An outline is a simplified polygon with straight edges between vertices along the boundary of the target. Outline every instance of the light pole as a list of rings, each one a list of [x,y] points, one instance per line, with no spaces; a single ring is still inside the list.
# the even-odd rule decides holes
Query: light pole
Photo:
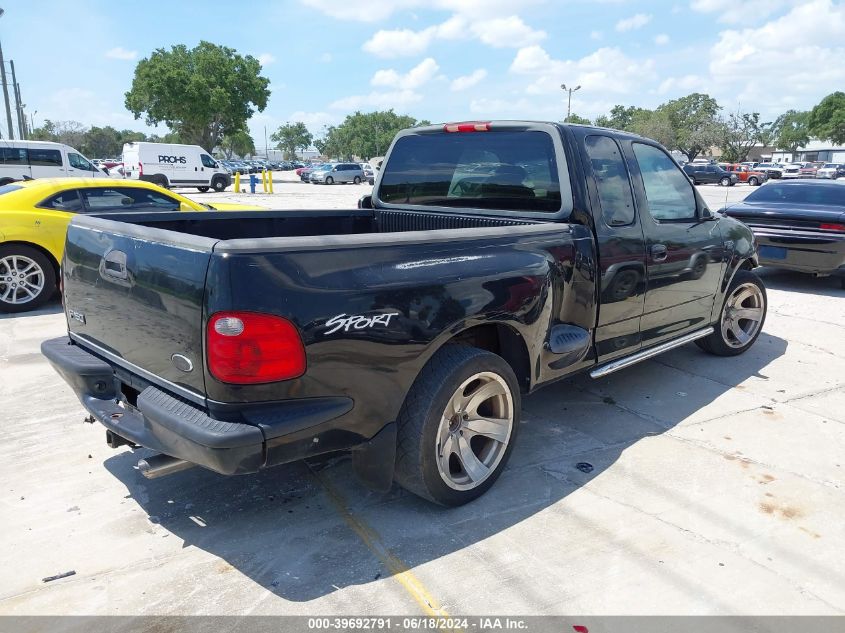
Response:
[[[36,109],[34,112],[30,113],[30,132],[32,132],[35,130],[34,121],[34,117],[38,112]]]
[[[567,122],[571,114],[571,101],[572,93],[580,89],[582,85],[578,85],[573,88],[567,88],[566,84],[561,84],[561,89],[568,92],[568,98],[567,115],[566,120]]]
[[[0,47],[0,80],[2,83],[3,93],[6,111],[8,138],[10,139],[14,139],[14,132],[13,128],[9,96],[4,62],[2,52],[2,47]],[[4,14],[4,10],[0,7],[0,18]]]

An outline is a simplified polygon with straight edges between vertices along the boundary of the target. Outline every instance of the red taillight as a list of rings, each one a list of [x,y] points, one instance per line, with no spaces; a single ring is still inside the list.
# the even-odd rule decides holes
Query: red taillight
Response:
[[[824,230],[828,230],[841,232],[845,232],[845,224],[831,223],[820,223],[820,229]]]
[[[139,162],[138,165],[139,172],[139,176],[143,176],[143,166],[141,162]]]
[[[251,384],[275,382],[295,378],[302,375],[306,368],[306,357],[303,343],[295,326],[286,319],[271,315],[248,312],[217,312],[210,318],[207,328],[207,354],[209,371],[214,377],[223,382],[237,384]]]
[[[445,132],[476,132],[489,131],[491,128],[491,122],[464,122],[462,123],[457,123],[445,124],[443,128]]]

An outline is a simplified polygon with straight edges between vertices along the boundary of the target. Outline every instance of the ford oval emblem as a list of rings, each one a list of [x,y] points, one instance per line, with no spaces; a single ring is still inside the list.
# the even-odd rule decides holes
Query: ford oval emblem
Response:
[[[181,371],[187,373],[193,371],[193,364],[191,360],[185,356],[181,354],[176,353],[171,356],[171,360],[174,366]]]

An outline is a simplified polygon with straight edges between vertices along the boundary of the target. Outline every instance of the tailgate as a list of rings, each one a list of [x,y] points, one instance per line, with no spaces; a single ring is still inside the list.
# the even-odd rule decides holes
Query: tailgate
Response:
[[[70,336],[77,342],[150,382],[173,388],[184,396],[204,398],[203,359],[203,310],[205,279],[212,248],[217,240],[94,217],[76,216],[69,226],[63,265],[64,302]]]

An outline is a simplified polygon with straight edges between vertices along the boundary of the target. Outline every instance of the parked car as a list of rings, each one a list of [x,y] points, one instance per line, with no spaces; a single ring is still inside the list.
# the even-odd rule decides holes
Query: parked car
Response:
[[[310,175],[310,181],[314,184],[324,184],[329,185],[337,183],[341,184],[346,183],[360,184],[364,178],[364,172],[358,163],[340,163],[325,166],[321,169],[312,171]]]
[[[367,164],[363,169],[364,179],[369,185],[374,185],[375,172],[371,165]]]
[[[694,184],[718,184],[722,186],[734,186],[738,181],[738,176],[714,164],[697,163],[693,162],[686,165],[682,168]]]
[[[224,474],[247,473],[314,455],[353,448],[352,467],[369,486],[386,491],[393,480],[422,498],[453,507],[482,495],[502,472],[519,436],[521,395],[580,371],[598,378],[694,340],[713,355],[734,356],[750,349],[762,329],[767,305],[765,288],[751,269],[756,265],[752,232],[738,220],[712,213],[667,151],[654,141],[621,132],[585,126],[511,121],[459,123],[406,129],[393,140],[374,191],[348,211],[283,211],[260,214],[181,214],[179,218],[77,216],[68,229],[63,275],[68,336],[44,342],[41,349],[93,417],[106,427],[110,446],[145,446],[161,454],[141,461],[139,470],[151,478],[196,465]],[[599,291],[605,280],[634,268],[639,276],[606,300]],[[481,156],[491,168],[485,173],[470,171],[471,162]]]
[[[783,167],[781,164],[773,163],[759,163],[754,166],[754,170],[765,173],[769,179],[780,179],[783,174]]]
[[[43,141],[0,140],[0,186],[17,181],[41,178],[74,177],[107,178],[108,174],[95,165],[72,147],[59,143]]]
[[[824,162],[812,162],[808,163],[805,163],[803,167],[799,171],[800,176],[803,178],[815,178],[819,168],[824,167]]]
[[[140,181],[81,178],[55,178],[12,183],[0,187],[0,312],[21,312],[37,308],[54,294],[65,242],[65,230],[74,214],[126,212],[156,212],[224,210],[228,211],[255,210],[262,207],[228,203],[209,205],[201,204],[147,182]]]
[[[744,164],[729,164],[726,170],[737,176],[739,182],[747,183],[752,186],[758,186],[767,181],[768,177],[765,172],[759,171]]]
[[[802,177],[800,171],[805,165],[801,163],[792,163],[783,165],[782,172],[782,179],[796,179]]]
[[[223,192],[231,183],[231,174],[198,145],[173,144],[142,142],[125,143],[123,149],[123,162],[127,178],[150,182],[165,188],[173,186],[195,187],[202,192],[212,189],[217,192]]]
[[[760,264],[824,276],[839,275],[845,288],[845,183],[815,179],[788,181],[773,183],[754,191],[741,202],[727,206],[723,212],[746,223],[754,233],[758,246]]]
[[[310,175],[315,171],[321,169],[324,165],[320,163],[316,163],[308,167],[305,167],[301,169],[297,169],[296,172],[300,177],[301,181],[306,183],[310,182]]]
[[[825,163],[816,173],[816,178],[831,179],[835,180],[842,177],[845,177],[845,164],[841,163]]]

